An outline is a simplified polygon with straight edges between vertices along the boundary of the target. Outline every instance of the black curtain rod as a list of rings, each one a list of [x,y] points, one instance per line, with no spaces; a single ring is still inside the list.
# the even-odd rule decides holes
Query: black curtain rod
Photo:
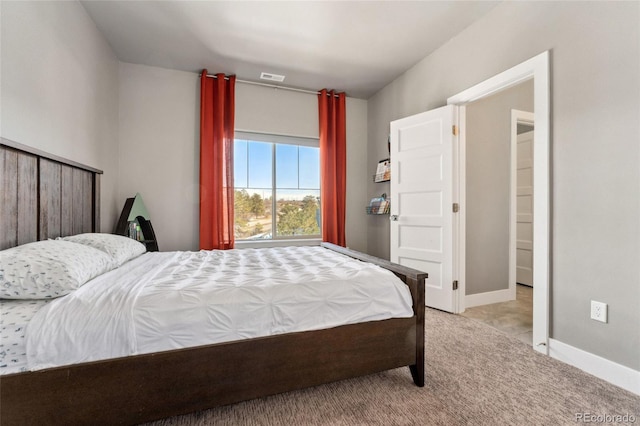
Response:
[[[246,80],[236,79],[236,82],[247,84],[260,86],[273,88],[293,91],[310,94],[314,94],[316,95],[321,93],[316,91],[301,89],[294,88],[285,86],[280,86],[272,84],[250,81]],[[213,78],[217,78],[216,75],[207,74],[207,77]],[[225,76],[225,80],[229,80],[229,77]],[[334,97],[338,97],[337,93]],[[327,94],[329,97],[330,95],[328,92]]]

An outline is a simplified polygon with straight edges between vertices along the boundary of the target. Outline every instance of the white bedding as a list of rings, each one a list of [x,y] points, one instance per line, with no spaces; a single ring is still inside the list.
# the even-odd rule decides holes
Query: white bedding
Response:
[[[26,326],[39,309],[51,301],[51,299],[41,300],[12,300],[0,299],[0,375],[28,371],[25,342],[25,336]]]
[[[291,332],[321,329],[360,322],[413,316],[411,297],[407,286],[390,272],[372,264],[361,262],[320,247],[279,248],[217,251],[148,253],[94,279],[72,293],[52,301],[37,312],[27,327],[26,348],[29,369],[34,370],[76,363]]]

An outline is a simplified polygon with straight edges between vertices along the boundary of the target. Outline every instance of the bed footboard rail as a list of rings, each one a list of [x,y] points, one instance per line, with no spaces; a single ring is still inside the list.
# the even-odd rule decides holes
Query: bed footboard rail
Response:
[[[409,287],[413,301],[413,308],[416,319],[416,353],[415,364],[409,366],[415,384],[420,387],[424,387],[424,368],[425,360],[424,356],[425,344],[424,324],[425,320],[425,282],[428,277],[427,273],[363,253],[336,245],[331,243],[323,242],[321,246],[356,259],[375,264],[394,273],[397,276]]]

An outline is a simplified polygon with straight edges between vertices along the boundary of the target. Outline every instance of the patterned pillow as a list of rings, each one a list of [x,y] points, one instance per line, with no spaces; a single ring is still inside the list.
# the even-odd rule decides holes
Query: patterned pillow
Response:
[[[124,236],[104,233],[87,233],[61,238],[63,240],[85,245],[98,249],[108,254],[114,259],[116,267],[142,254],[146,251],[145,245],[135,240]]]
[[[0,251],[0,298],[11,299],[45,299],[59,297],[67,294],[78,288],[91,279],[114,268],[114,261],[106,254],[93,248],[65,241],[50,240],[31,243]]]

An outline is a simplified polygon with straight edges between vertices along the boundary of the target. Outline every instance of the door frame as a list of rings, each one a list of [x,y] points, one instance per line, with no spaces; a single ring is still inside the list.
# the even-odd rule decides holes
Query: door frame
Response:
[[[509,292],[510,300],[516,300],[517,268],[517,186],[518,154],[518,136],[517,127],[519,123],[523,123],[533,125],[535,133],[535,118],[533,113],[515,109],[511,109],[510,163],[510,216],[509,239]]]
[[[533,267],[533,348],[540,353],[548,354],[549,323],[550,251],[550,126],[551,122],[550,107],[550,52],[546,51],[449,98],[446,103],[459,106],[459,151],[456,159],[459,165],[465,164],[466,157],[466,139],[465,134],[466,104],[496,93],[530,79],[534,78],[534,114],[535,126],[533,153],[534,166],[533,173],[534,190],[533,205],[534,222]],[[453,249],[457,250],[459,291],[454,292],[454,307],[457,313],[464,312],[465,307],[464,302],[466,285],[465,280],[465,199],[466,195],[465,180],[465,167],[455,166],[458,171],[454,185],[458,190],[460,208],[459,227],[459,236]]]

